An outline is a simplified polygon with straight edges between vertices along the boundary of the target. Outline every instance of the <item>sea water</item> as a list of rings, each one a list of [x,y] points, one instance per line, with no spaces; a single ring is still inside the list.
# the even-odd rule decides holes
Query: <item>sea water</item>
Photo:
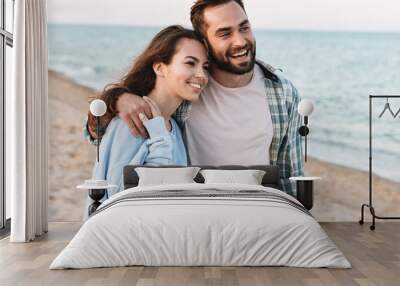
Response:
[[[308,154],[322,160],[368,171],[368,98],[370,94],[400,94],[400,33],[332,32],[255,30],[257,45],[257,57],[277,68],[282,69],[285,76],[293,82],[302,97],[314,101],[315,110],[309,119],[310,134],[308,138]],[[49,51],[49,68],[67,75],[79,83],[100,90],[108,83],[117,81],[129,68],[136,55],[145,49],[150,40],[161,28],[157,27],[61,25],[50,24],[48,29]],[[400,115],[394,119],[387,113],[380,120],[378,117],[386,102],[385,98],[374,101],[373,108],[373,164],[374,172],[384,177],[400,182]],[[391,99],[389,102],[394,112],[400,109],[400,99]]]

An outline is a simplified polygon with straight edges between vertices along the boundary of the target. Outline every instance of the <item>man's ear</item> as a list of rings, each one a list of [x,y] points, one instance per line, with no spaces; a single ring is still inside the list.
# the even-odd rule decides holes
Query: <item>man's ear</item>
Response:
[[[153,69],[156,75],[161,77],[165,77],[165,64],[160,62],[156,62],[158,63],[153,63]]]

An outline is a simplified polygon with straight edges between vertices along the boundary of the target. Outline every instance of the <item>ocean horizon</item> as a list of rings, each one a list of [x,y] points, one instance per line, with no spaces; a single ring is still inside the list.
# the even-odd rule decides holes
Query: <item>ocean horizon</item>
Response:
[[[321,160],[362,170],[368,170],[368,99],[370,94],[400,94],[400,33],[392,32],[359,32],[284,30],[255,30],[257,45],[257,57],[275,67],[283,70],[283,75],[292,81],[298,90],[301,97],[312,100],[316,109],[309,119],[308,154]],[[128,26],[100,26],[88,25],[48,24],[49,55],[49,69],[62,73],[83,85],[100,90],[107,84],[116,81],[126,72],[137,54],[144,50],[152,37],[162,28],[160,27]],[[373,103],[373,169],[376,174],[400,183],[400,172],[397,165],[400,161],[400,116],[394,119],[385,114],[382,119],[377,118],[387,101],[380,99]],[[389,101],[394,112],[400,109],[400,99]]]

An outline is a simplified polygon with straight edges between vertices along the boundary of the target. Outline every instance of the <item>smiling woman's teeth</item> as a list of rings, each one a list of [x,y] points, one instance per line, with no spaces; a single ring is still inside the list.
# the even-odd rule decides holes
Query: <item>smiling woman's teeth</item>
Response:
[[[199,88],[200,90],[201,86],[200,84],[193,83],[189,83],[189,85],[194,86],[192,87]]]

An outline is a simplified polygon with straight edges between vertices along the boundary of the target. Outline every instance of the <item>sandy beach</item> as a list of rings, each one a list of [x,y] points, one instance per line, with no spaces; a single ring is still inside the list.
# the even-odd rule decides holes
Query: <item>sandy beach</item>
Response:
[[[50,159],[49,166],[49,221],[81,221],[86,193],[87,192],[75,189],[77,185],[90,178],[96,149],[84,140],[82,134],[82,129],[89,107],[89,98],[97,92],[89,88],[85,87],[54,71],[49,71],[49,104],[50,148],[49,155]],[[318,221],[359,221],[361,203],[368,203],[368,172],[361,171],[321,161],[310,157],[306,167],[306,175],[323,177],[321,181],[316,181],[314,193],[314,207],[311,212]],[[374,204],[377,214],[383,216],[400,216],[400,184],[374,175]],[[371,218],[368,212],[367,219]]]

